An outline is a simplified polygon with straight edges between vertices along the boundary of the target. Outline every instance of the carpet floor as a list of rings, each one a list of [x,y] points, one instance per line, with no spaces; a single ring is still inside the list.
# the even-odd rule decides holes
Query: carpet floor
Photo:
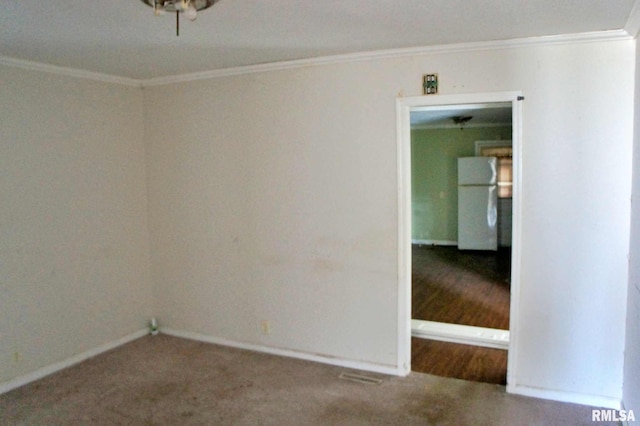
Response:
[[[318,363],[270,355],[161,335],[140,339],[0,396],[0,424],[5,425],[567,425],[591,425],[591,407],[542,400],[507,394],[502,386],[413,373],[404,378],[356,371]],[[342,373],[355,373],[381,380],[379,384],[360,383],[339,378]]]

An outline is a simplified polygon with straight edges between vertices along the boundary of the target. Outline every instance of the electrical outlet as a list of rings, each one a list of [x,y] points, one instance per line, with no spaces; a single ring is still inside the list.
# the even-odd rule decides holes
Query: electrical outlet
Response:
[[[271,333],[271,329],[270,322],[267,320],[262,320],[261,322],[261,326],[262,334],[267,335],[268,335]]]

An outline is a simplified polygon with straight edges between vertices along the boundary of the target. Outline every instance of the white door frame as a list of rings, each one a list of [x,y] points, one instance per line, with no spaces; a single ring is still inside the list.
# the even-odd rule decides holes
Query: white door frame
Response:
[[[411,285],[412,271],[411,224],[412,220],[411,207],[411,140],[410,117],[411,110],[422,107],[442,109],[452,109],[464,105],[488,105],[499,103],[510,103],[512,107],[513,187],[513,215],[510,317],[507,378],[507,392],[510,390],[516,376],[517,325],[519,298],[521,261],[520,257],[521,249],[522,163],[521,159],[522,145],[522,92],[498,92],[488,93],[449,95],[440,95],[398,98],[396,102],[398,195],[398,349],[397,368],[400,375],[407,375],[411,370]]]

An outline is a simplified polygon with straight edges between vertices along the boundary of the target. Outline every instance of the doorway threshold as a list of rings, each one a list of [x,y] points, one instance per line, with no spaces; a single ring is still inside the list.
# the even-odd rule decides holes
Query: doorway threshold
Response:
[[[508,349],[510,336],[508,330],[496,329],[455,324],[411,319],[411,333],[413,337],[443,341],[447,342],[473,345],[506,350]]]

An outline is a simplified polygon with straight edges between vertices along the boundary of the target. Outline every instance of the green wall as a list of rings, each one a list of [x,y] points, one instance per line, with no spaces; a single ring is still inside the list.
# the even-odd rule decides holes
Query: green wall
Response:
[[[510,126],[494,127],[466,128],[462,131],[458,128],[434,129],[412,129],[411,135],[412,187],[412,239],[422,241],[457,241],[457,157],[475,156],[474,142],[478,140],[510,140],[512,131]]]

